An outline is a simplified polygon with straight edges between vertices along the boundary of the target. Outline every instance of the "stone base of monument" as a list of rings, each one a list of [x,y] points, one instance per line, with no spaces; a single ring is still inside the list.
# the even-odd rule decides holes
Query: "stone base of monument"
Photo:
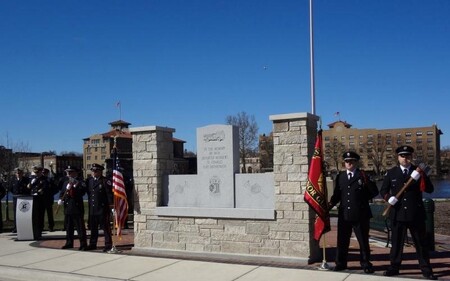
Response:
[[[151,248],[138,248],[134,247],[132,250],[133,254],[154,256],[168,258],[198,260],[212,262],[220,262],[246,264],[250,264],[262,266],[281,266],[298,268],[299,267],[308,265],[311,262],[305,258],[290,257],[268,256],[242,254],[220,253],[210,253],[202,252],[184,251],[163,249]]]

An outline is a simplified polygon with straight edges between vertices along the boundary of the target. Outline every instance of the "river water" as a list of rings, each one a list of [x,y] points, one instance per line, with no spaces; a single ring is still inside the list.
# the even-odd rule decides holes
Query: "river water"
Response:
[[[434,186],[434,192],[430,194],[428,193],[423,192],[423,198],[442,199],[450,199],[450,179],[446,179],[442,180],[432,180],[432,182]],[[377,185],[380,190],[382,183],[382,181],[377,181]],[[376,198],[381,198],[379,194]]]
[[[450,179],[446,179],[442,180],[432,180],[434,187],[434,192],[430,194],[426,193],[423,193],[423,197],[426,198],[436,198],[436,199],[440,198],[444,198],[449,199],[450,197]]]

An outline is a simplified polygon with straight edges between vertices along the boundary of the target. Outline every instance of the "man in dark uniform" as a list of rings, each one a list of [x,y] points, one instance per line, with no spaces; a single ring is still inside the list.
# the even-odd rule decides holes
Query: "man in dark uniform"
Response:
[[[30,181],[31,194],[33,197],[33,232],[36,239],[39,239],[42,235],[44,224],[44,217],[45,213],[44,211],[45,205],[44,194],[44,190],[48,189],[48,182],[45,176],[43,176],[43,167],[37,166],[33,168],[34,175]]]
[[[384,178],[380,193],[384,200],[388,202],[392,207],[389,214],[392,232],[392,247],[390,253],[390,266],[384,273],[385,276],[394,276],[398,275],[402,259],[403,247],[408,228],[411,235],[415,246],[420,268],[424,277],[431,280],[438,279],[434,275],[430,264],[429,251],[426,241],[426,227],[425,223],[426,215],[422,198],[422,192],[433,193],[434,187],[428,176],[411,163],[412,154],[415,150],[411,147],[406,145],[397,148],[396,152],[398,155],[398,165],[388,170]],[[413,177],[414,181],[399,198],[394,197],[402,188],[409,179]]]
[[[343,154],[346,170],[339,173],[336,177],[334,191],[329,203],[330,209],[340,202],[338,217],[337,246],[335,271],[339,271],[347,269],[348,252],[349,248],[351,234],[353,230],[358,241],[360,250],[360,263],[365,273],[374,273],[370,257],[369,232],[372,215],[368,200],[370,200],[379,194],[376,184],[368,178],[364,171],[357,167],[360,156],[354,152],[348,151]]]
[[[17,196],[24,196],[29,195],[31,194],[31,190],[28,186],[29,182],[29,178],[24,176],[24,171],[20,168],[15,168],[15,172],[16,176],[14,178],[12,182],[12,187],[13,201],[14,223],[14,228],[12,232],[15,233],[17,232],[16,216]]]
[[[47,188],[43,190],[44,204],[44,213],[47,212],[49,231],[52,232],[54,231],[54,223],[53,210],[54,198],[55,194],[57,194],[59,190],[58,190],[53,178],[49,178],[50,170],[45,168],[43,170],[43,176],[47,179],[48,183]],[[45,218],[45,214],[44,214],[44,218]]]
[[[66,229],[66,242],[62,249],[74,248],[74,228],[76,227],[80,243],[79,250],[83,251],[87,250],[87,242],[84,218],[84,208],[83,197],[86,192],[86,187],[84,182],[77,179],[78,171],[75,167],[68,166],[65,170],[68,176],[63,184],[62,189],[60,192],[60,200],[58,201],[58,205],[64,205],[64,210]]]
[[[1,181],[0,184],[0,233],[4,232],[3,231],[3,223],[2,210],[3,208],[1,203],[1,199],[3,199],[3,198],[6,194],[6,190]]]
[[[97,249],[98,233],[99,226],[103,229],[105,241],[105,246],[103,251],[106,252],[112,249],[112,237],[110,224],[111,214],[111,210],[113,207],[113,202],[112,183],[110,179],[108,179],[102,175],[104,168],[102,165],[96,164],[92,164],[91,170],[93,174],[87,181],[86,185],[88,194],[89,218],[89,224],[91,232],[90,240],[88,248],[89,250],[93,250]]]

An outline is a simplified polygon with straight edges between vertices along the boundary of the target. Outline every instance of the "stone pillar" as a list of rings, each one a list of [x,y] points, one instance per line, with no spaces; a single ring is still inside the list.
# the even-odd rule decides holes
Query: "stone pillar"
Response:
[[[132,150],[133,158],[133,176],[135,181],[134,224],[135,240],[135,246],[140,247],[150,246],[153,238],[151,228],[148,226],[152,224],[150,219],[155,216],[154,212],[156,207],[162,205],[163,187],[163,182],[165,177],[172,172],[174,166],[173,157],[173,133],[175,130],[171,128],[154,126],[147,126],[145,127],[130,128],[133,140]]]
[[[313,230],[315,217],[315,213],[307,204],[304,200],[304,194],[308,176],[310,160],[314,152],[314,148],[317,131],[317,125],[318,117],[307,113],[295,113],[291,114],[273,115],[269,117],[273,122],[274,164],[275,194],[275,208],[277,211],[277,219],[278,223],[290,224],[290,236],[296,238],[285,242],[285,250],[296,252],[298,255],[308,257],[310,261],[320,260],[321,255],[319,246],[313,237]]]

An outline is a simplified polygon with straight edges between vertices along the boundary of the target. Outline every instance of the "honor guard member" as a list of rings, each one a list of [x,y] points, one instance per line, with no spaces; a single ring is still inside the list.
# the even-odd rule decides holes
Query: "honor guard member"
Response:
[[[85,182],[77,179],[78,177],[78,171],[75,167],[68,166],[65,170],[67,177],[63,184],[63,188],[60,193],[60,198],[58,201],[58,205],[64,205],[64,210],[66,229],[66,242],[62,249],[74,248],[74,229],[76,228],[80,242],[79,251],[87,251],[87,244],[86,231],[84,219],[84,208],[83,197],[86,192]]]
[[[6,195],[6,191],[5,187],[4,187],[2,182],[0,182],[0,232],[1,234],[3,231],[3,222],[2,211],[3,207],[1,205],[2,205],[1,202],[1,198],[2,200],[5,195]]]
[[[57,188],[56,184],[54,183],[54,179],[49,177],[50,171],[49,169],[45,168],[43,170],[43,176],[47,179],[48,183],[47,187],[44,191],[43,195],[44,199],[44,213],[47,213],[47,217],[49,229],[50,233],[54,231],[54,222],[53,211],[54,197],[58,192],[59,191]],[[44,214],[44,218],[45,218],[45,214]]]
[[[44,223],[44,206],[45,208],[44,192],[48,187],[48,183],[47,179],[43,175],[43,168],[39,166],[35,166],[33,169],[34,174],[31,178],[29,186],[31,190],[31,194],[33,197],[33,232],[36,239],[40,238],[42,234]]]
[[[112,183],[110,179],[108,179],[102,175],[104,168],[102,165],[96,164],[92,164],[91,169],[92,173],[92,177],[88,178],[86,183],[88,195],[89,217],[89,223],[91,234],[88,249],[93,250],[97,249],[98,233],[99,226],[103,229],[105,241],[105,246],[103,250],[105,252],[109,251],[112,247],[112,239],[110,223],[111,215],[111,210],[113,207],[113,202]]]
[[[352,229],[358,241],[360,250],[360,263],[365,273],[374,273],[373,267],[370,261],[369,231],[370,227],[370,219],[372,215],[369,203],[370,200],[379,194],[376,184],[369,178],[364,171],[358,168],[358,162],[360,157],[356,152],[348,151],[343,154],[343,158],[346,170],[339,172],[335,180],[335,184],[334,191],[329,203],[330,209],[340,202],[338,213],[336,265],[333,271],[339,271],[347,269],[348,253]]]
[[[411,146],[404,145],[397,148],[396,152],[398,156],[398,165],[388,170],[384,178],[380,193],[384,200],[389,203],[392,207],[389,214],[392,232],[392,246],[390,252],[390,265],[384,273],[385,276],[394,276],[398,275],[402,260],[404,242],[407,234],[407,229],[409,229],[417,254],[420,268],[424,277],[431,280],[437,279],[433,272],[430,264],[429,249],[426,242],[426,226],[425,222],[426,216],[425,209],[423,203],[422,192],[433,193],[434,187],[428,176],[424,173],[416,171],[417,167],[411,163],[414,150]],[[415,180],[398,199],[394,196],[401,190],[404,185],[411,177]]]
[[[17,198],[19,196],[26,196],[31,194],[31,190],[29,184],[30,183],[29,178],[24,176],[24,170],[18,167],[14,169],[15,173],[15,177],[13,178],[12,185],[13,202],[14,222],[14,228],[12,232],[15,233],[17,232],[16,214]]]

